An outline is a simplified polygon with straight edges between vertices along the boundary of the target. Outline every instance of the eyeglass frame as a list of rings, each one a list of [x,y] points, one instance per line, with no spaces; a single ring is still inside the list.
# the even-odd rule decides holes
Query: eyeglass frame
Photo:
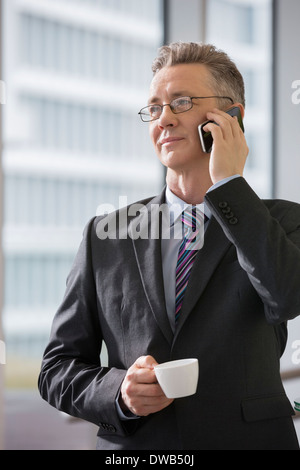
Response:
[[[153,105],[149,105],[142,108],[138,113],[139,114],[142,121],[143,122],[151,122],[156,120],[159,119],[162,114],[164,106],[169,106],[171,110],[174,114],[180,114],[188,111],[193,108],[193,99],[202,99],[215,98],[226,99],[230,100],[233,105],[234,103],[233,98],[226,96],[212,95],[214,96],[198,97],[182,96],[175,98],[169,103],[167,103],[163,105],[158,104],[154,104],[155,106],[159,106],[161,110],[161,111],[158,117],[147,120],[144,120],[142,116],[143,115],[142,111],[152,106]],[[183,111],[175,112],[172,108],[171,104],[172,105],[173,101],[177,100],[182,98],[189,98],[191,101],[191,107]],[[150,118],[150,113],[149,116]]]

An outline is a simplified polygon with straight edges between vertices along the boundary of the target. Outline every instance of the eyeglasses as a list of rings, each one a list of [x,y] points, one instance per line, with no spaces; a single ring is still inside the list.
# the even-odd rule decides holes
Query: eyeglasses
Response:
[[[230,100],[232,104],[234,103],[233,99],[229,97],[225,96],[217,96],[195,97],[191,97],[185,96],[183,97],[179,97],[173,100],[168,104],[161,105],[159,104],[153,104],[142,108],[139,112],[140,117],[143,122],[148,122],[156,120],[160,117],[162,113],[165,106],[170,106],[171,111],[175,114],[183,113],[189,110],[193,107],[193,99],[221,98]]]

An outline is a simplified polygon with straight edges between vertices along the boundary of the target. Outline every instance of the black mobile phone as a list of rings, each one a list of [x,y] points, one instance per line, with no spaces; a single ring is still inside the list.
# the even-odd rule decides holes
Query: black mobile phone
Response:
[[[210,122],[215,122],[213,121],[207,121],[203,123],[198,127],[200,139],[203,151],[206,153],[210,153],[212,148],[213,139],[211,133],[211,132],[204,131],[204,126]],[[233,107],[225,112],[234,117],[237,116],[240,126],[244,133],[244,127],[241,114],[240,109],[239,107]]]

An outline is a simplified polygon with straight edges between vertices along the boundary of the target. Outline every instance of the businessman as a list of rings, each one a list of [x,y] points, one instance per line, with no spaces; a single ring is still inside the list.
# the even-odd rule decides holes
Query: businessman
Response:
[[[287,321],[300,314],[300,208],[298,204],[280,200],[261,200],[248,184],[243,175],[248,149],[244,134],[237,119],[225,112],[236,106],[244,118],[245,105],[243,80],[235,65],[225,53],[210,45],[190,43],[173,43],[161,48],[154,62],[148,104],[139,113],[142,121],[147,123],[152,141],[159,160],[167,169],[165,187],[159,195],[102,217],[96,217],[87,224],[79,250],[68,278],[65,296],[55,316],[48,346],[45,351],[39,381],[39,389],[43,398],[60,410],[96,424],[99,428],[97,449],[228,450],[300,450],[292,420],[293,409],[285,393],[280,376],[280,358],[285,348],[287,337]],[[196,393],[188,398],[168,399],[156,381],[153,365],[167,361],[195,356],[199,361],[199,380]],[[194,209],[200,217],[191,212],[190,225],[196,227],[195,232],[204,234],[204,243],[185,256],[181,238],[172,235],[179,220],[184,239],[186,220],[180,216]],[[204,129],[214,137],[211,153],[203,152],[197,127],[206,120],[210,121]],[[108,366],[102,366],[99,357],[103,341],[107,346]],[[160,208],[161,217],[153,217],[153,208]],[[165,236],[165,218],[170,226],[169,237]],[[181,268],[177,268],[179,250]]]

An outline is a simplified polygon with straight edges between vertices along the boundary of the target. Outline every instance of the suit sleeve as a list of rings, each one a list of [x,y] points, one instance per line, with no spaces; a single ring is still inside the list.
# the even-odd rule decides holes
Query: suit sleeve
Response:
[[[264,303],[266,319],[270,324],[277,324],[300,315],[300,205],[292,202],[275,200],[263,202],[250,187],[243,177],[239,177],[207,193],[205,199],[213,215],[221,226],[228,239],[235,245],[239,262],[242,268],[246,271],[253,286]]]
[[[134,423],[124,423],[119,419],[115,404],[115,400],[126,371],[114,368],[102,367],[100,360],[102,333],[100,327],[98,305],[92,266],[91,245],[90,241],[93,219],[86,227],[83,238],[72,268],[68,277],[64,299],[54,318],[49,342],[46,348],[38,381],[39,390],[42,397],[54,407],[71,415],[93,423],[99,426],[99,433],[115,433],[121,435],[127,434],[128,426],[133,427]]]

